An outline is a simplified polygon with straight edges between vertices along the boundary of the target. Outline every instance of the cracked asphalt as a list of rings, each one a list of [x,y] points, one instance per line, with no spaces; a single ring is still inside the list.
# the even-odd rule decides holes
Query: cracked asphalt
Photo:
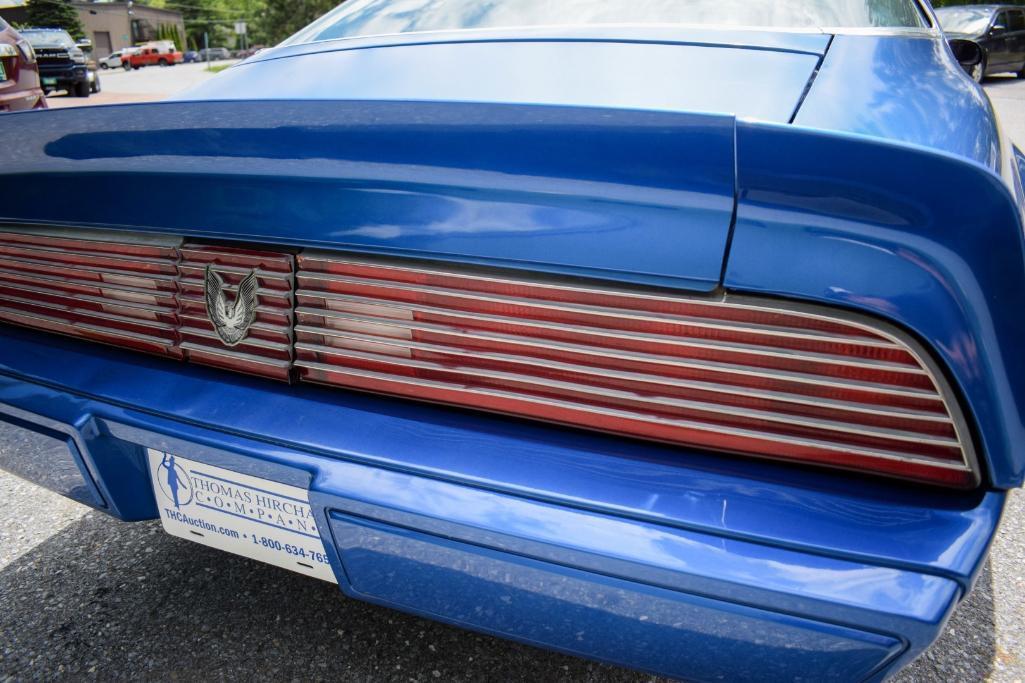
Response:
[[[334,586],[164,535],[158,523],[123,524],[0,471],[0,677],[0,681],[75,679],[419,681],[652,681],[656,678],[467,632],[347,599]],[[1000,682],[1025,681],[1025,493],[1014,492],[978,588],[959,606],[939,642],[898,677],[900,683],[992,680]],[[987,87],[1012,137],[1025,147],[1025,82],[999,78]]]

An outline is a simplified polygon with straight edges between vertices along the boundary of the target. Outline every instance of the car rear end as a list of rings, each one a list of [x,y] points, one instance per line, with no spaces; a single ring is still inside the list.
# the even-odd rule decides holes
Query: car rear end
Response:
[[[30,44],[25,40],[0,17],[0,112],[19,111],[29,109],[38,109],[46,107],[45,97],[41,88],[35,54]]]
[[[809,81],[830,88],[843,56],[893,44],[802,33],[700,32],[631,40],[540,29],[535,34],[390,38],[386,47],[355,41],[344,49],[302,43],[258,56],[219,79],[220,101],[202,91],[186,101],[16,117],[0,190],[0,413],[8,431],[38,446],[0,465],[125,520],[160,519],[169,533],[333,582],[352,597],[561,651],[693,680],[880,680],[925,650],[977,578],[1007,497],[1025,471],[1020,414],[1025,326],[1007,312],[1025,305],[1021,207],[996,167],[927,146],[789,123],[827,108]],[[46,202],[50,195],[92,197],[109,186],[119,189],[118,202]],[[446,73],[443,102],[421,97],[430,73]],[[359,73],[345,99],[332,92],[332,78]],[[894,50],[911,60],[936,44],[911,41]],[[297,64],[316,74],[317,92],[296,85]],[[511,75],[493,90],[474,77],[478,70]],[[979,123],[973,148],[985,151],[996,133]],[[530,81],[510,78],[523,64],[543,65]],[[659,88],[688,73],[690,89]],[[648,87],[624,91],[639,72]],[[681,70],[702,55],[707,70]]]

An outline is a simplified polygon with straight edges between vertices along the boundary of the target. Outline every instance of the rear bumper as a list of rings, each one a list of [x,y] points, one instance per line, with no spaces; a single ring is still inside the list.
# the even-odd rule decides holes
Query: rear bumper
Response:
[[[56,79],[56,88],[60,89],[87,81],[88,77],[88,68],[84,65],[62,65],[50,66],[39,62],[39,72],[41,83],[45,83],[48,79]]]
[[[0,449],[0,465],[129,521],[157,516],[143,455],[146,446],[307,489],[334,571],[346,594],[447,622],[589,657],[690,679],[787,680],[798,678],[860,680],[881,678],[921,652],[938,634],[953,607],[973,582],[1000,517],[1004,494],[941,492],[757,462],[717,457],[524,422],[310,387],[290,387],[8,328],[0,328],[0,436],[22,447]]]
[[[41,88],[30,88],[32,89],[12,90],[6,90],[0,91],[0,112],[29,110],[39,108],[45,108],[46,104],[44,94]]]

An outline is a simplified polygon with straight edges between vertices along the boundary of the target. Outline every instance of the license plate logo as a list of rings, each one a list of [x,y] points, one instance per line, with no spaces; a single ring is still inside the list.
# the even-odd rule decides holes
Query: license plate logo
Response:
[[[171,454],[149,449],[147,453],[151,478],[164,530],[172,535],[332,582],[337,582],[329,563],[305,489],[247,475],[193,461]]]

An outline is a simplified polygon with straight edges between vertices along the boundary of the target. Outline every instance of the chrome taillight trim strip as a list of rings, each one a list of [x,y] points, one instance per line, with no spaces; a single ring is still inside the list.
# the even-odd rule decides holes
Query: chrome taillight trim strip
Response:
[[[114,262],[123,262],[130,265],[139,263],[150,265],[164,266],[175,263],[164,258],[148,256],[139,256],[124,254],[104,254],[102,250],[76,251],[67,248],[49,247],[37,245],[28,245],[20,243],[6,243],[0,238],[0,254],[6,254],[11,258],[18,258],[11,255],[7,250],[17,250],[45,254],[50,254],[75,258],[87,257]],[[42,258],[41,260],[65,262],[59,258],[50,259]],[[129,272],[140,272],[129,268],[124,269]]]
[[[47,268],[58,268],[66,272],[74,272],[79,271],[96,275],[107,275],[114,274],[120,277],[136,279],[142,281],[176,283],[178,279],[176,275],[147,273],[140,271],[116,270],[78,265],[63,265],[57,262],[36,260],[29,258],[0,255],[0,263],[9,262]]]
[[[461,290],[415,286],[404,283],[344,277],[299,271],[296,278],[299,285],[295,296],[330,298],[351,296],[325,290],[311,289],[303,285],[305,281],[331,282],[435,295],[511,306],[573,314],[581,314],[614,320],[622,319],[655,324],[666,324],[706,329],[723,332],[735,332],[772,337],[801,338],[813,341],[854,344],[860,344],[861,337],[848,337],[818,333],[800,328],[786,328],[749,323],[743,324],[704,318],[639,313],[622,309],[567,304],[542,300],[479,294]],[[393,300],[385,300],[394,303],[403,303]]]
[[[872,404],[813,397],[768,390],[761,390],[743,386],[686,379],[680,379],[598,367],[576,365],[534,358],[532,362],[540,367],[571,370],[577,372],[627,381],[633,381],[681,388],[704,392],[728,394],[754,399],[819,407],[840,411],[880,416],[894,416],[924,422],[932,422],[940,424],[952,424],[952,420],[946,413],[925,411],[898,407],[875,408]],[[934,399],[941,409],[943,400],[933,393],[912,391],[906,392],[882,388],[879,393],[888,393],[926,399]],[[295,331],[324,336],[330,336],[335,332],[311,326],[297,325]],[[861,389],[861,385],[843,385],[837,388],[851,387]],[[301,341],[296,348],[304,346]]]
[[[787,361],[803,361],[906,374],[921,375],[927,374],[919,367],[905,364],[828,354],[728,342],[717,343],[702,339],[686,340],[640,334],[606,334],[604,329],[554,324],[550,326],[573,332],[605,338],[629,340],[660,345],[709,350],[721,350],[741,354],[747,354]],[[613,356],[617,353],[630,358],[642,357],[670,361],[685,357],[615,349],[604,353],[603,347],[545,339],[522,337],[509,334],[479,330],[465,330],[452,326],[345,313],[301,306],[296,309],[297,316],[319,316],[409,330],[430,331],[486,341],[515,343],[570,352],[576,351]],[[503,323],[538,328],[543,326],[523,319],[502,318]],[[422,309],[417,305],[410,305],[408,310],[416,312]]]
[[[67,277],[55,276],[45,276],[9,270],[0,267],[0,280],[17,284],[28,281],[41,288],[48,286],[89,288],[119,292],[151,298],[169,299],[168,307],[174,309],[176,306],[174,293],[168,290],[162,290],[148,289],[104,282],[80,280]]]
[[[220,357],[232,361],[244,361],[248,363],[265,366],[279,370],[287,370],[293,367],[293,361],[276,359],[268,357],[245,353],[230,349],[220,349],[184,341],[180,346],[182,350],[202,353]]]
[[[639,354],[635,357],[624,353],[603,353],[597,348],[592,354],[612,360],[626,360],[691,369],[726,375],[756,377],[819,386],[827,386],[838,389],[847,389],[907,397],[928,399],[936,395],[931,391],[911,387],[903,387],[852,380],[840,380],[836,378],[759,368],[754,366],[742,366],[676,358],[648,357]],[[296,333],[304,332],[367,342],[420,348],[426,350],[442,350],[446,352],[470,355],[470,352],[452,347],[442,347],[342,331],[305,325],[296,325]],[[502,358],[552,367],[578,367],[557,361],[526,356],[472,352],[473,356]],[[600,366],[592,366],[596,369],[610,373],[617,372]],[[647,377],[649,373],[635,373]],[[731,386],[724,381],[722,386]]]
[[[148,342],[165,347],[171,347],[175,345],[176,340],[121,330],[116,330],[80,322],[69,322],[60,318],[31,313],[5,307],[0,303],[0,317],[7,316],[15,316],[27,319],[32,319],[74,328],[79,328],[106,335],[115,338],[122,338]]]
[[[598,396],[614,397],[659,407],[683,409],[758,419],[776,423],[798,425],[819,430],[845,432],[870,437],[915,443],[925,443],[941,447],[960,448],[959,442],[954,439],[931,436],[922,433],[882,428],[870,428],[865,426],[820,419],[805,418],[797,415],[729,406],[707,402],[694,401],[660,396],[645,396],[615,389],[561,381],[531,375],[485,369],[469,366],[449,366],[390,355],[370,353],[304,343],[296,343],[298,367],[319,366],[325,365],[304,359],[302,352],[308,351],[326,355],[366,360],[412,368],[429,369],[456,374],[469,374],[524,384],[533,384],[541,388],[549,387]],[[708,424],[708,429],[716,429],[715,425]]]
[[[588,405],[533,397],[529,395],[483,389],[427,380],[407,378],[403,376],[372,372],[344,367],[303,361],[295,363],[300,367],[345,375],[360,376],[415,386],[431,386],[472,395],[500,396],[508,399],[545,405],[560,406],[593,414],[622,417],[638,421],[674,426],[716,434],[723,434],[783,444],[799,445],[841,452],[851,452],[862,456],[904,462],[916,462],[939,468],[968,472],[972,470],[964,463],[923,456],[909,456],[905,454],[877,449],[851,446],[847,444],[796,437],[784,437],[774,434],[681,420],[672,420],[644,414],[596,407]],[[463,404],[453,404],[465,407],[471,407]]]
[[[424,275],[433,275],[470,281],[485,281],[493,284],[507,286],[527,286],[534,288],[573,293],[577,292],[598,295],[608,294],[621,298],[633,298],[639,301],[660,301],[670,304],[682,302],[703,307],[739,310],[750,310],[750,306],[734,303],[721,298],[701,298],[694,296],[670,296],[648,291],[634,291],[612,284],[583,286],[573,281],[546,281],[545,276],[533,274],[529,280],[456,271],[449,267],[428,268],[411,263],[395,264],[393,260],[365,255],[358,258],[340,256],[332,252],[305,250],[301,253],[299,272],[306,276],[339,277],[309,268],[305,264],[323,264],[386,269],[401,273],[414,273]],[[763,307],[764,312],[784,312],[789,315],[823,323],[842,323],[862,330],[872,336],[880,334],[880,330],[874,326],[860,321],[840,319],[834,316],[803,310]],[[896,341],[889,343],[895,348],[903,348]]]

